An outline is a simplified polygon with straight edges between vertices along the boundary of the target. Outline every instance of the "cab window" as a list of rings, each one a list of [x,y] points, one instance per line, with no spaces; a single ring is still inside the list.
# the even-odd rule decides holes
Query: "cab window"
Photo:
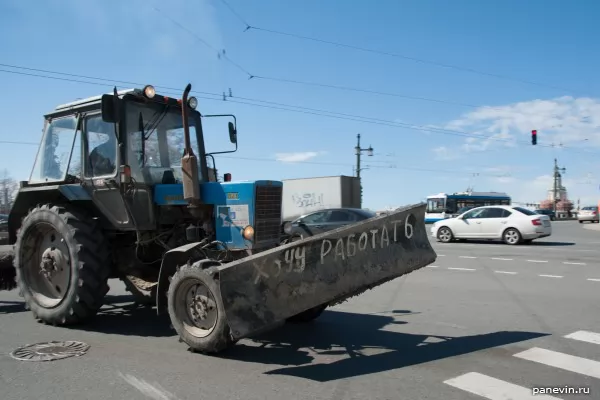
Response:
[[[66,174],[69,169],[69,163],[75,163],[78,157],[71,161],[71,156],[77,131],[77,119],[73,116],[55,119],[47,123],[38,154],[30,176],[30,183],[58,182],[64,180]]]

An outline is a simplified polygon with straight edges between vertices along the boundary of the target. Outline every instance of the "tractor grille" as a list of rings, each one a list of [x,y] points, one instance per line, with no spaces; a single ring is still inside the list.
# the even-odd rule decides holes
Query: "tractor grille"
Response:
[[[259,243],[269,241],[278,241],[281,228],[281,213],[282,191],[282,187],[266,186],[256,186],[255,216],[254,222],[255,228],[255,243]]]

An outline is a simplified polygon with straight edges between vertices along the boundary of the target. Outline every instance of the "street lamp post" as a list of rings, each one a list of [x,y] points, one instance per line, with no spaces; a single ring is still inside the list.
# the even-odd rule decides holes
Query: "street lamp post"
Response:
[[[360,134],[357,134],[357,144],[355,148],[356,158],[356,177],[358,178],[361,192],[360,199],[360,208],[362,208],[362,184],[360,175],[361,169],[361,158],[362,152],[367,152],[367,156],[373,156],[373,149],[370,145],[369,148],[362,149],[360,146]]]

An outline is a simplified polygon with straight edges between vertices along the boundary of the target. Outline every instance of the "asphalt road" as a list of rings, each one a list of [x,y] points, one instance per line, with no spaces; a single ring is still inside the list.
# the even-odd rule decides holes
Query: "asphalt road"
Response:
[[[555,222],[553,236],[526,246],[480,243],[433,244],[439,256],[434,265],[386,284],[325,312],[315,323],[302,326],[289,325],[253,340],[244,340],[224,356],[212,357],[190,353],[169,328],[168,320],[157,318],[150,309],[132,309],[120,283],[111,283],[110,303],[90,326],[75,330],[40,325],[25,311],[15,292],[0,292],[0,398],[4,400],[49,399],[146,399],[169,400],[208,399],[299,399],[438,399],[442,400],[497,399],[563,399],[600,398],[600,232],[573,222]],[[80,340],[91,345],[89,352],[81,357],[46,363],[15,361],[7,354],[20,345],[52,340]],[[590,395],[555,393],[552,397],[532,396],[532,387],[588,388]]]

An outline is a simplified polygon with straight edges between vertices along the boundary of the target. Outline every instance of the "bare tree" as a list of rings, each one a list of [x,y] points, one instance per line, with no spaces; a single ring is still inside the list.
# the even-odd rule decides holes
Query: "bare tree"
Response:
[[[14,199],[14,195],[18,188],[18,184],[10,175],[8,170],[4,169],[0,174],[0,213],[8,214],[11,208]]]

